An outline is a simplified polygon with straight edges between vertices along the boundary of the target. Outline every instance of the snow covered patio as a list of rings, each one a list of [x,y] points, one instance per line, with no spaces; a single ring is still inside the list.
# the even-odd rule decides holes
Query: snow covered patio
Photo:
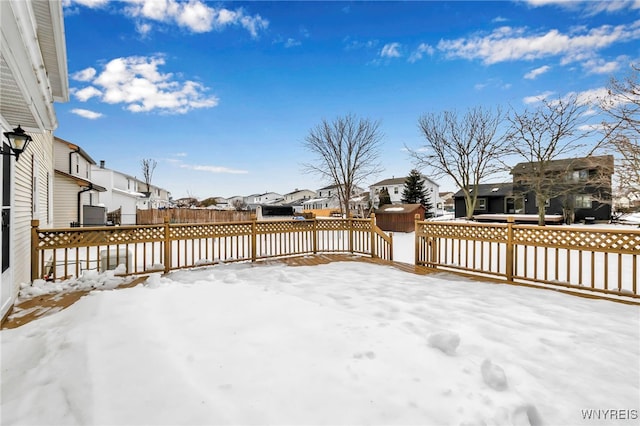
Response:
[[[173,424],[612,424],[610,410],[616,410],[617,419],[637,419],[640,399],[640,307],[606,301],[580,298],[553,291],[479,282],[447,274],[416,275],[392,267],[362,262],[336,262],[323,265],[295,267],[276,262],[263,264],[234,264],[151,275],[145,285],[116,291],[93,292],[65,310],[11,330],[2,330],[2,424],[94,424],[98,425]]]

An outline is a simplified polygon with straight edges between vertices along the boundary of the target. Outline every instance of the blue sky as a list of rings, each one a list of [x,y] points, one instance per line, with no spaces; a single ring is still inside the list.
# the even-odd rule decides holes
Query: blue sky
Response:
[[[216,2],[160,0],[109,2],[98,0],[64,0],[65,22],[71,102],[56,105],[59,123],[56,135],[83,147],[96,161],[105,160],[107,167],[141,177],[140,160],[151,157],[157,161],[152,183],[170,190],[174,198],[245,195],[270,191],[286,193],[298,188],[315,190],[328,183],[302,171],[302,164],[312,159],[301,145],[311,129],[323,120],[351,114],[378,121],[384,136],[380,159],[386,171],[365,183],[407,175],[413,165],[404,147],[419,148],[423,143],[417,124],[421,114],[479,106],[521,109],[534,106],[539,97],[560,97],[574,92],[586,101],[602,93],[611,76],[625,76],[640,57],[640,0],[602,2],[542,0],[486,2],[360,2]],[[440,180],[441,190],[456,190],[448,180]]]

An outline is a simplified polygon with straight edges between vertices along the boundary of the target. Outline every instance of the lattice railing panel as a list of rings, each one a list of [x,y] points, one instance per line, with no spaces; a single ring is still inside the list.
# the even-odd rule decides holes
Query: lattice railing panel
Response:
[[[230,223],[206,224],[170,225],[170,238],[176,240],[190,239],[211,238],[231,237],[235,236],[250,235],[252,231],[252,226],[250,222],[245,222],[241,223]]]
[[[419,223],[417,231],[418,235],[427,235],[436,238],[447,238],[467,240],[472,240],[498,242],[506,242],[508,238],[507,225],[489,225],[467,224],[440,224],[432,222],[426,223]]]
[[[317,228],[319,231],[330,230],[349,230],[349,221],[346,219],[330,219],[328,220],[317,220]]]
[[[353,230],[362,231],[367,231],[367,232],[371,230],[371,221],[369,220],[353,220],[352,225]]]
[[[621,231],[591,230],[578,229],[574,230],[565,228],[535,228],[526,227],[520,228],[514,225],[513,236],[513,240],[514,244],[567,249],[593,251],[627,254],[640,254],[640,234]]]
[[[285,233],[296,232],[313,231],[313,221],[271,221],[267,222],[256,222],[256,232],[260,234],[270,234]]]
[[[89,230],[84,229],[60,230],[39,230],[38,234],[39,238],[38,250],[60,248],[87,247],[92,246],[122,244],[144,242],[152,242],[161,241],[164,237],[164,228],[161,226],[143,226],[139,227],[115,227],[101,228]]]

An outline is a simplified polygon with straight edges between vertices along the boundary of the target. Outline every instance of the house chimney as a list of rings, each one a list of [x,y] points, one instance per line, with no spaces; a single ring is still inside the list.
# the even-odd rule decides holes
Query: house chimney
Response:
[[[105,160],[100,160],[100,168],[103,169],[104,169],[105,165]]]

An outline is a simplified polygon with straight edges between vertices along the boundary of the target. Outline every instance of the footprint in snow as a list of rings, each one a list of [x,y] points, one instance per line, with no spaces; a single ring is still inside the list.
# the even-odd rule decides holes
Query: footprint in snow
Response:
[[[508,385],[506,375],[504,371],[501,367],[497,365],[492,363],[489,359],[485,359],[481,366],[481,371],[484,383],[493,389],[498,391],[502,391],[507,389]]]
[[[376,357],[375,353],[372,351],[366,351],[368,352],[363,352],[355,353],[353,356],[353,358],[360,359],[364,358],[373,359]]]
[[[429,346],[433,347],[438,349],[444,353],[450,356],[454,355],[457,348],[460,342],[460,338],[458,334],[450,331],[441,331],[443,332],[434,333],[428,337],[428,342]]]

